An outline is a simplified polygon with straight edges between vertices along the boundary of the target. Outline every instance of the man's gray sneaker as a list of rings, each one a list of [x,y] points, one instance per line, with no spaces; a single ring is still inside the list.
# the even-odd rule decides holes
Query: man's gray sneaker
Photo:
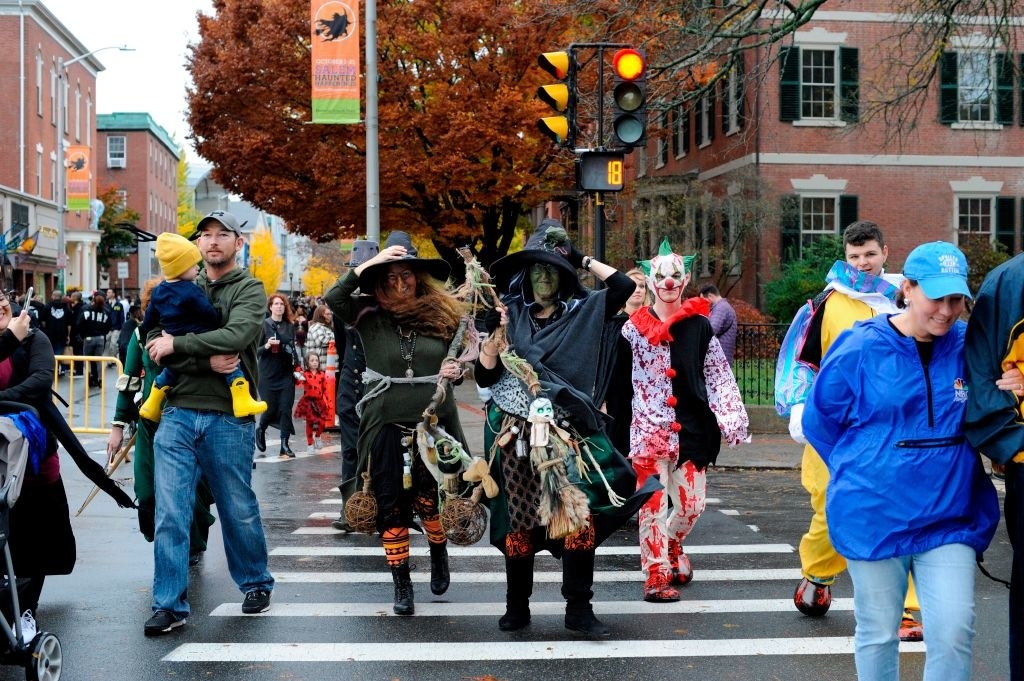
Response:
[[[258,589],[246,593],[242,605],[242,612],[245,614],[257,614],[269,610],[270,606],[271,592],[264,589]]]
[[[144,626],[144,634],[147,636],[157,636],[169,633],[176,629],[183,627],[186,623],[186,618],[182,616],[178,616],[171,612],[166,610],[157,610],[146,622]]]

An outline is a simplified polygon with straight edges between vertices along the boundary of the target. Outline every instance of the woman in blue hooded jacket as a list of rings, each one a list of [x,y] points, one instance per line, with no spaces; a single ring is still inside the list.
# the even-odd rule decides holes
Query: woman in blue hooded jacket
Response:
[[[841,334],[826,356],[805,408],[802,424],[805,436],[824,459],[831,476],[826,499],[827,524],[833,545],[847,560],[854,586],[855,658],[859,679],[898,680],[898,635],[908,572],[914,575],[928,639],[924,681],[970,679],[974,630],[974,579],[976,559],[990,543],[999,520],[997,497],[976,453],[963,436],[962,421],[967,399],[963,350],[966,325],[959,318],[970,296],[965,255],[950,243],[934,242],[914,248],[906,261],[901,294],[906,308],[898,314],[878,316]],[[913,513],[891,501],[903,497],[913,499]]]

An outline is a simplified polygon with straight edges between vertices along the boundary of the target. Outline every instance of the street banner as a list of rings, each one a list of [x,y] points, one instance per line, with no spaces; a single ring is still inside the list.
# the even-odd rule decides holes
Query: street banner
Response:
[[[311,0],[312,122],[328,124],[355,124],[360,122],[359,53],[359,0]]]
[[[67,203],[67,211],[90,211],[91,187],[90,147],[82,145],[73,145],[68,147],[65,161],[67,170],[66,175],[67,186],[66,191]]]

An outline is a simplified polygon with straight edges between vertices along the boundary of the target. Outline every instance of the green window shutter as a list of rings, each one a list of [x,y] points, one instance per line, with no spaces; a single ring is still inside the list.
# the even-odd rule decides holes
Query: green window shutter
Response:
[[[845,47],[839,47],[840,69],[840,119],[847,122],[859,122],[859,52],[857,48]]]
[[[736,79],[736,88],[737,96],[735,104],[737,111],[737,129],[743,129],[745,121],[744,105],[745,101],[745,78],[744,55],[740,54],[737,59],[734,68],[734,72]]]
[[[840,237],[850,224],[858,220],[858,197],[855,195],[841,195],[839,198],[839,223],[838,227]]]
[[[729,96],[730,82],[735,75],[730,74],[728,78],[720,81],[720,88],[722,104],[721,109],[721,130],[724,134],[729,132],[729,120],[731,113],[731,100]]]
[[[682,138],[683,146],[683,153],[688,154],[691,147],[691,114],[689,109],[686,109],[683,115],[683,129]]]
[[[1014,119],[1013,111],[1014,107],[1014,71],[1013,54],[1001,53],[996,55],[996,82],[997,86],[996,97],[996,122],[1003,124],[1012,124]]]
[[[1014,242],[1015,238],[1014,230],[1015,214],[1015,198],[1011,197],[996,197],[995,206],[995,210],[996,242],[1004,246],[1008,254],[1012,254],[1016,251]]]
[[[708,109],[707,114],[709,118],[708,123],[708,140],[709,142],[713,141],[715,137],[716,127],[714,124],[715,119],[716,89],[712,88],[708,95]]]
[[[780,262],[783,263],[798,259],[800,254],[800,196],[793,194],[780,196]]]
[[[801,104],[800,91],[800,47],[783,47],[779,49],[780,88],[779,121],[794,121],[800,119]]]
[[[940,70],[940,122],[950,124],[958,121],[958,65],[957,52],[944,52],[941,59]]]
[[[1020,69],[1019,86],[1021,97],[1021,106],[1019,112],[1019,125],[1024,126],[1024,53],[1019,55],[1019,65]],[[1022,224],[1022,229],[1024,229],[1024,224]],[[1022,242],[1022,247],[1024,247],[1024,242]]]

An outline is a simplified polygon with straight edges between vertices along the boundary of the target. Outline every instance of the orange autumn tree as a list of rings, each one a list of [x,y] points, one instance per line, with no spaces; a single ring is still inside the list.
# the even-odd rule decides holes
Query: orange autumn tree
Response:
[[[430,238],[441,250],[469,243],[486,263],[506,252],[522,215],[554,194],[571,192],[572,155],[559,151],[534,128],[544,108],[534,93],[544,74],[536,66],[537,55],[571,41],[566,30],[577,20],[540,2],[508,3],[462,0],[448,3],[378,3],[380,186],[381,234],[398,228]],[[189,63],[194,85],[188,92],[189,119],[197,152],[214,164],[213,177],[229,191],[284,219],[294,231],[321,242],[366,233],[364,126],[310,125],[310,33],[308,0],[216,0],[216,16],[199,18],[201,41],[192,47]]]

